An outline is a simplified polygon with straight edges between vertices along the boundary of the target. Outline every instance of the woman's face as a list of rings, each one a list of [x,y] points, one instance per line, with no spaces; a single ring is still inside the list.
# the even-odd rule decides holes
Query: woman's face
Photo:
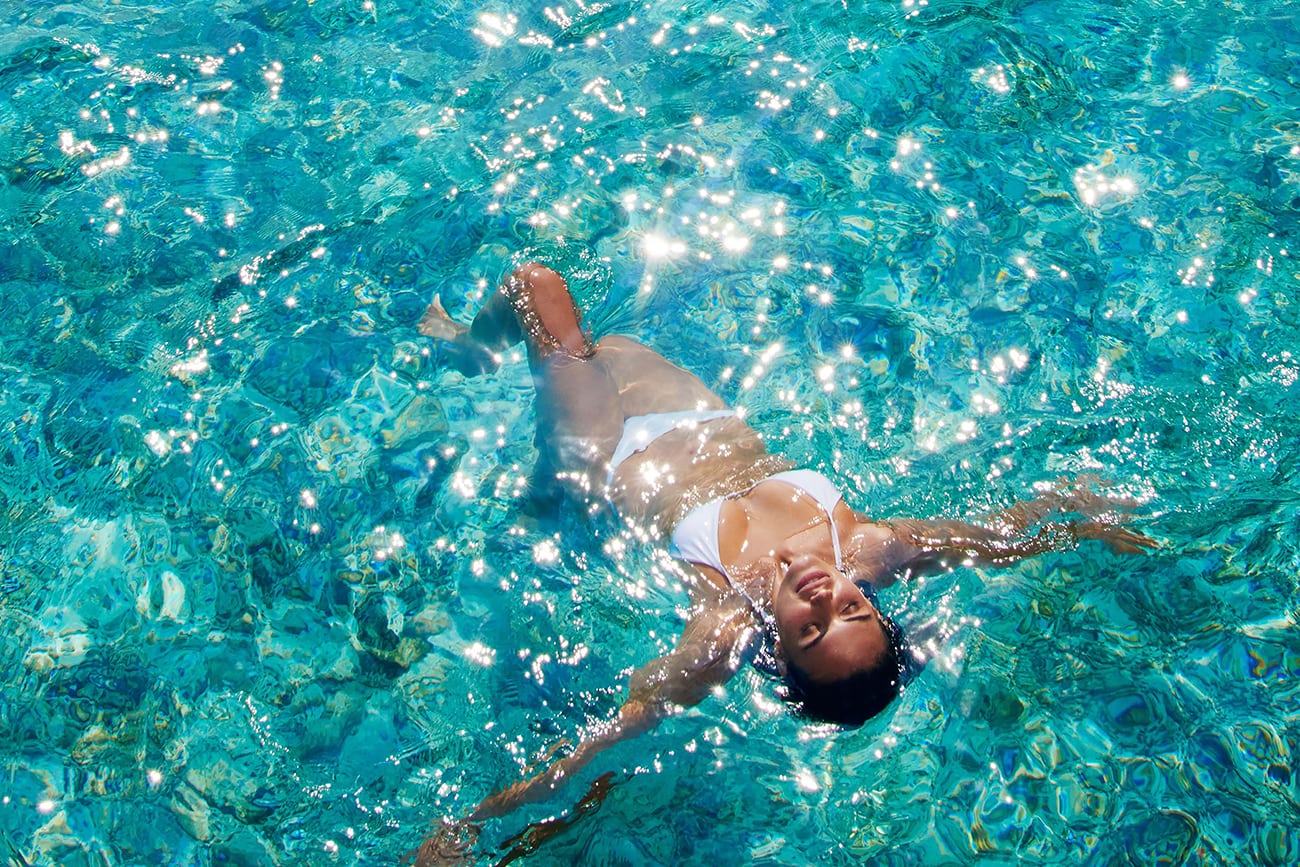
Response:
[[[799,554],[786,562],[773,596],[772,609],[783,655],[787,663],[797,666],[814,682],[833,683],[873,665],[889,647],[888,636],[879,612],[847,576],[836,570],[834,563],[814,554]]]

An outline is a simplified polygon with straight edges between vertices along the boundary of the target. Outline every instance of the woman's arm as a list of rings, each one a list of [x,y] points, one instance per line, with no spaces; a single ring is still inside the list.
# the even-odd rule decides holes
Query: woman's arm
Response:
[[[1083,539],[1101,540],[1117,553],[1134,554],[1158,545],[1148,537],[1123,526],[1129,502],[1113,500],[1090,491],[1087,477],[1045,492],[1031,500],[1019,502],[984,519],[980,524],[949,520],[896,519],[882,522],[883,536],[860,550],[855,559],[869,561],[870,571],[881,576],[922,574],[955,565],[1004,565],[1044,553],[1072,549]],[[1047,516],[1071,512],[1083,516],[1084,520],[1048,521]]]
[[[543,771],[485,799],[468,818],[473,822],[500,816],[521,805],[546,798],[606,748],[651,729],[679,707],[694,706],[715,688],[727,682],[743,664],[749,638],[756,625],[748,605],[739,597],[727,597],[695,615],[686,626],[674,651],[637,669],[632,676],[628,696],[615,719],[597,728],[577,746],[572,754],[551,764]]]

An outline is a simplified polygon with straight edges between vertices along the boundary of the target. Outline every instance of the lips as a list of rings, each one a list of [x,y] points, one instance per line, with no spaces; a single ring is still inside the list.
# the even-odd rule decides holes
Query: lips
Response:
[[[824,571],[819,569],[815,569],[810,571],[806,574],[798,578],[794,588],[795,594],[802,597],[805,590],[811,589],[815,589],[816,585],[824,582],[829,579],[829,575]]]

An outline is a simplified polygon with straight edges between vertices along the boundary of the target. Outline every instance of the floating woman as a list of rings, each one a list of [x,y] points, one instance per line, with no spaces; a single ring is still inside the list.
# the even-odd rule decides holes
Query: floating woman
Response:
[[[699,703],[751,662],[784,680],[783,697],[807,718],[855,727],[884,709],[899,692],[905,665],[901,631],[862,589],[886,587],[899,578],[966,564],[1002,565],[1041,553],[1068,549],[1084,539],[1100,540],[1119,553],[1136,553],[1156,543],[1122,524],[1121,503],[1092,492],[1085,481],[1064,485],[973,524],[953,520],[879,519],[851,509],[832,480],[768,452],[761,436],[697,377],[630,337],[612,334],[594,342],[580,325],[580,316],[563,276],[543,265],[528,262],[511,272],[468,327],[452,322],[436,299],[419,325],[422,333],[442,340],[452,362],[466,374],[494,370],[499,352],[523,340],[535,386],[539,481],[554,479],[569,497],[608,499],[622,520],[671,541],[671,553],[683,561],[692,612],[673,651],[635,670],[619,714],[546,769],[483,800],[468,818],[470,823],[503,815],[519,805],[543,799],[609,746],[649,730],[677,710]],[[1074,513],[1081,519],[1047,522],[1048,516]]]

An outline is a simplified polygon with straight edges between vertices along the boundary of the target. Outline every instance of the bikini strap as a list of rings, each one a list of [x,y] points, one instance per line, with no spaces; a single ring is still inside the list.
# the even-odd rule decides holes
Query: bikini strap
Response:
[[[770,476],[768,480],[779,480],[791,485],[806,495],[812,497],[828,517],[837,571],[844,572],[840,542],[833,514],[835,506],[843,499],[837,486],[823,474],[814,470],[797,469],[781,472]]]
[[[839,572],[844,573],[840,542],[838,535],[838,530],[833,515],[833,506],[828,508],[823,505],[822,508],[826,511],[828,519],[834,552],[836,568]]]

